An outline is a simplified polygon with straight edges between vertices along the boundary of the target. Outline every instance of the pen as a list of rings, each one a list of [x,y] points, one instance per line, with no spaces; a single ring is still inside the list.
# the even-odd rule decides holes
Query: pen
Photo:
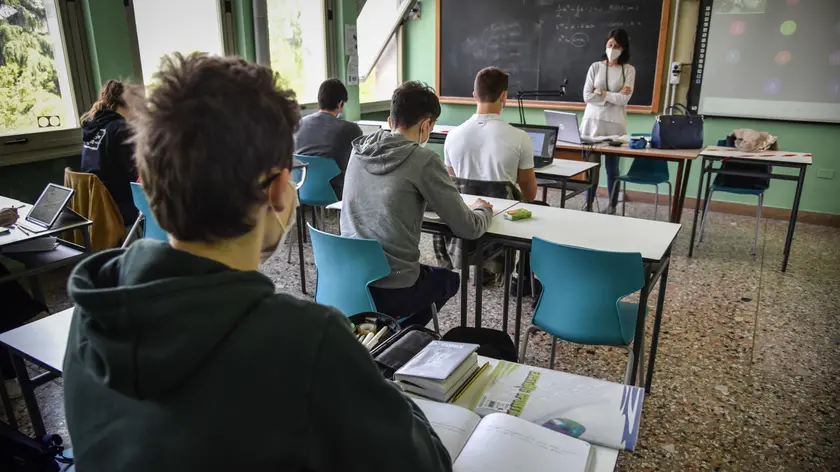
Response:
[[[28,232],[18,225],[13,225],[14,228],[22,232],[24,235],[29,236],[32,234]]]

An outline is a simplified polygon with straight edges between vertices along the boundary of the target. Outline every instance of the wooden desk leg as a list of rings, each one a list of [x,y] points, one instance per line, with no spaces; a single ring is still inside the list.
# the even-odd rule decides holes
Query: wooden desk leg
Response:
[[[640,297],[638,307],[638,312],[635,333],[633,348],[634,359],[633,360],[633,370],[630,385],[637,385],[637,376],[639,373],[639,366],[643,356],[642,348],[644,340],[645,328],[645,319],[648,297],[651,290],[651,267],[648,263],[644,268],[645,285],[640,293]],[[639,379],[641,384],[642,379]]]
[[[468,308],[468,286],[470,274],[468,255],[464,245],[464,239],[459,239],[460,250],[461,284],[460,288],[461,294],[461,326],[466,327],[468,326],[467,316]]]
[[[797,186],[789,223],[786,239],[782,267],[782,272],[785,272],[787,267],[791,249],[798,213],[803,185],[805,177],[806,168],[804,165],[799,168],[799,177],[797,181]]]
[[[519,261],[517,285],[517,301],[515,321],[515,327],[514,325],[515,332],[514,337],[515,351],[519,354],[519,350],[521,331],[521,326],[522,304],[524,285],[525,274],[524,273],[524,267],[525,259],[529,256],[529,252],[523,250],[519,250]]]
[[[13,429],[18,429],[18,425],[15,414],[13,405],[12,405],[5,382],[6,380],[2,373],[2,369],[0,369],[0,400],[2,403],[6,414],[7,422]],[[0,350],[8,350],[8,348],[0,348]]]
[[[695,238],[698,219],[700,212],[700,205],[704,183],[704,178],[711,179],[711,173],[706,173],[706,159],[704,156],[701,165],[701,172],[699,181],[696,201],[690,240],[690,243],[688,255],[689,258],[693,257],[693,253],[695,242]]]
[[[9,354],[11,358],[27,409],[31,422],[34,433],[34,437],[39,438],[46,435],[45,427],[35,395],[33,386],[23,359],[12,353],[10,349]]]
[[[684,160],[678,160],[678,167],[675,185],[676,193],[673,197],[673,202],[677,203],[672,206],[670,218],[670,222],[675,223],[679,223],[680,207],[680,199],[683,189],[683,184]]]
[[[305,232],[303,227],[305,220],[303,215],[303,211],[299,208],[297,212],[297,225],[298,247],[300,271],[300,282],[302,293],[307,294],[303,246],[303,240]]]
[[[504,294],[502,327],[502,331],[507,334],[508,328],[509,303],[510,295],[509,293],[510,289],[511,265],[511,250],[505,247],[504,252]]]
[[[675,220],[671,222],[680,223],[684,208],[685,199],[687,195],[687,191],[692,164],[691,160],[686,161],[680,161],[680,167],[682,167],[684,162],[685,170],[682,179],[682,189],[678,190],[678,194],[674,196],[674,202],[676,202],[676,207],[677,211]]]
[[[483,249],[482,238],[479,238],[476,242],[476,257],[475,282],[474,281],[476,291],[475,300],[475,327],[480,329],[481,325],[482,307],[483,285],[484,279],[483,275],[484,270]]]
[[[660,330],[664,307],[669,269],[670,269],[670,261],[668,261],[668,266],[666,266],[661,276],[659,292],[657,302],[653,332],[652,336],[647,370],[647,374],[645,380],[645,390],[648,395],[651,391],[652,380],[659,339]]]

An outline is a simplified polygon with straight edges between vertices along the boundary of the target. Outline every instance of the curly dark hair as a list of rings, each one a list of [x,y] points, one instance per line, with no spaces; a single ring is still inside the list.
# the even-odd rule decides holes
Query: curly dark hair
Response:
[[[148,97],[133,93],[130,102],[134,117],[132,124],[139,172],[152,210],[161,227],[178,240],[211,242],[241,236],[252,230],[256,222],[253,210],[268,198],[258,183],[275,169],[290,169],[293,163],[294,135],[300,120],[299,108],[293,92],[278,88],[279,77],[268,68],[236,57],[220,57],[197,52],[186,56],[177,53],[164,58]]]
[[[393,126],[397,128],[409,128],[428,118],[436,121],[442,112],[438,97],[430,86],[418,81],[410,81],[402,84],[394,91],[392,97],[390,114]]]
[[[102,109],[107,109],[116,110],[117,107],[127,107],[124,95],[126,88],[122,82],[115,80],[108,80],[101,89],[97,100],[92,106],[90,110],[81,116],[81,121],[84,123],[94,119],[95,115]]]

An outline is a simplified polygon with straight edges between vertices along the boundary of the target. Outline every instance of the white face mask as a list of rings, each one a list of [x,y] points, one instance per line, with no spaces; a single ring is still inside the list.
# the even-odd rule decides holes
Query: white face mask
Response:
[[[609,61],[609,62],[613,62],[617,60],[620,56],[623,50],[615,48],[611,48],[607,47],[605,51],[607,57]]]
[[[419,143],[419,146],[423,148],[425,148],[427,146],[429,139],[430,141],[431,129],[431,124],[429,124],[429,127],[427,136],[425,140]],[[422,135],[422,126],[421,128],[421,137]]]
[[[276,218],[282,230],[282,232],[277,244],[271,249],[264,249],[260,254],[261,263],[264,263],[268,260],[273,257],[281,251],[288,236],[296,222],[296,214],[298,203],[297,199],[294,197],[292,204],[294,207],[289,215],[289,219],[288,223],[284,223],[277,212],[270,210],[268,211]],[[292,191],[297,192],[292,185]]]

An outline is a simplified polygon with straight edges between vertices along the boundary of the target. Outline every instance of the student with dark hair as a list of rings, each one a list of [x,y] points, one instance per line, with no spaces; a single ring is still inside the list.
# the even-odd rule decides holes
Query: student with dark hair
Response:
[[[507,73],[496,67],[489,67],[480,71],[476,76],[473,95],[477,103],[476,114],[448,134],[444,147],[445,163],[450,174],[459,178],[482,181],[507,182],[513,185],[518,184],[526,201],[531,201],[536,198],[537,186],[534,168],[534,152],[532,143],[527,133],[510,125],[503,120],[500,115],[506,104],[509,78]]]
[[[419,245],[424,211],[430,204],[457,237],[475,239],[483,235],[493,215],[491,204],[479,199],[470,208],[465,204],[436,153],[425,148],[442,109],[433,89],[419,82],[406,82],[394,91],[388,120],[391,130],[381,130],[354,142],[353,156],[348,167],[341,220],[341,232],[343,236],[377,240],[381,243],[391,268],[390,275],[372,284],[370,291],[378,310],[400,319],[411,316],[410,324],[427,324],[432,316],[432,303],[438,310],[459,290],[459,275],[451,270],[421,265]]]
[[[295,154],[331,158],[335,160],[342,173],[330,182],[339,199],[343,197],[344,175],[352,149],[352,141],[363,134],[360,128],[357,124],[345,121],[339,118],[344,106],[348,100],[348,91],[342,82],[338,79],[333,78],[325,81],[320,86],[318,96],[319,111],[303,118],[299,129],[295,136]]]
[[[580,130],[581,135],[594,137],[601,136],[619,136],[627,134],[627,124],[626,107],[632,96],[636,75],[635,68],[628,63],[630,58],[630,43],[628,33],[622,29],[614,29],[608,34],[605,52],[600,61],[593,63],[589,69],[586,79],[583,92],[586,107]],[[619,158],[615,156],[604,156],[607,175],[608,187],[611,197],[606,213],[615,214],[618,198],[618,192],[613,192],[619,172]]]
[[[136,140],[138,165],[154,216],[170,237],[169,242],[139,240],[127,249],[107,251],[92,256],[75,267],[67,287],[75,303],[64,366],[65,413],[79,471],[219,471],[223,470],[368,471],[451,471],[451,458],[417,406],[382,377],[367,351],[354,339],[347,319],[337,311],[276,292],[272,281],[257,271],[259,263],[277,251],[294,218],[295,190],[289,181],[293,157],[293,133],[300,119],[293,93],[277,88],[278,77],[269,69],[237,58],[195,54],[166,58],[156,76],[158,84],[137,106]]]
[[[81,157],[81,172],[96,174],[102,182],[116,203],[123,218],[124,225],[131,226],[138,216],[138,211],[133,202],[130,183],[137,181],[138,177],[133,155],[133,147],[129,141],[130,133],[126,124],[127,108],[125,97],[126,86],[117,80],[109,80],[103,86],[98,98],[89,111],[82,116],[83,143]]]

